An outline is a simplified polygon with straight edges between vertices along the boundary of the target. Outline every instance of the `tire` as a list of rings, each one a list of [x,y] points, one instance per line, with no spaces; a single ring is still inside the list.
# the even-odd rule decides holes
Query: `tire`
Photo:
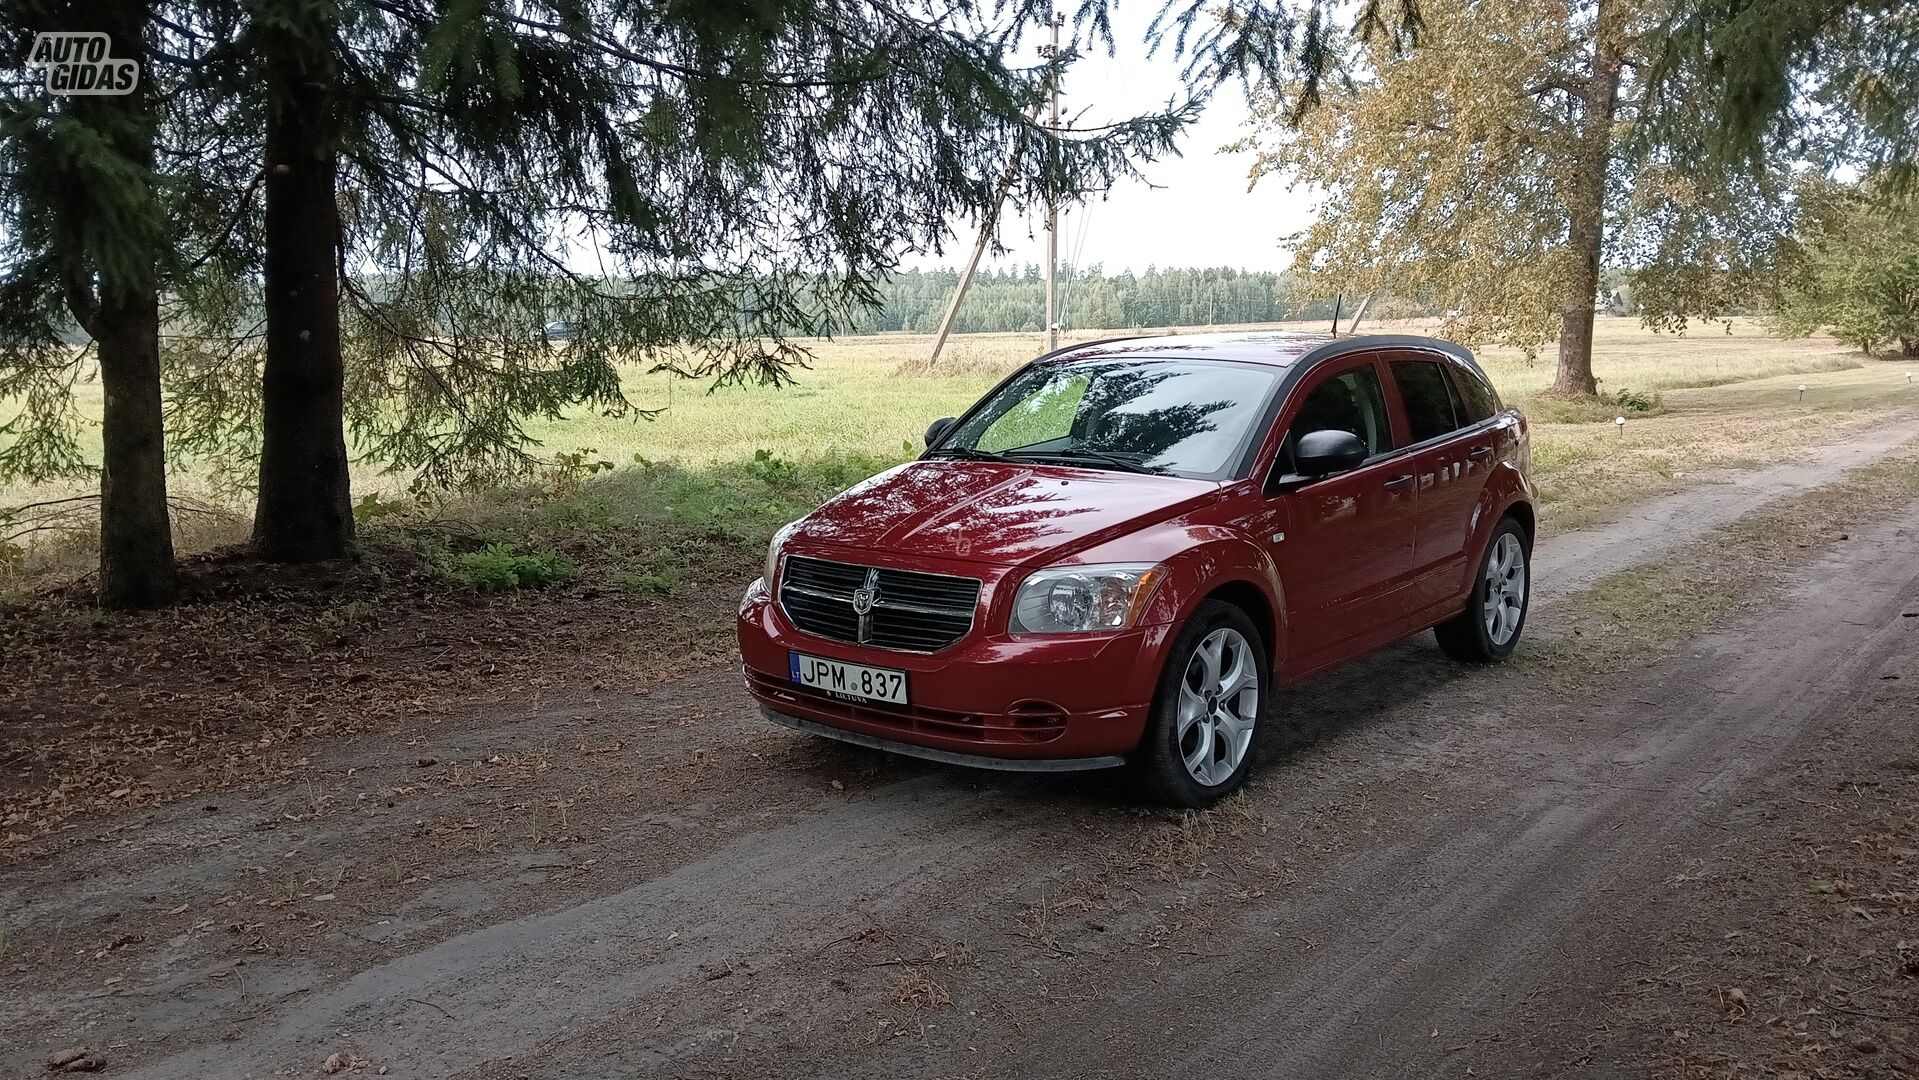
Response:
[[[1238,607],[1214,599],[1202,602],[1176,636],[1161,675],[1147,725],[1134,763],[1140,782],[1152,799],[1176,806],[1195,808],[1211,805],[1240,787],[1254,762],[1258,730],[1271,684],[1269,650],[1253,621]]]
[[[1506,660],[1515,650],[1521,637],[1530,601],[1530,544],[1524,528],[1514,518],[1506,517],[1495,529],[1476,568],[1472,592],[1464,612],[1433,629],[1442,651],[1457,660],[1470,663],[1491,663]]]

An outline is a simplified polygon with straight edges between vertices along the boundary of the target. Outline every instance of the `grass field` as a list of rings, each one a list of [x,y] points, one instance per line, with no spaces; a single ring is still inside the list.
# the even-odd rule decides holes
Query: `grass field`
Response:
[[[589,518],[658,521],[689,513],[712,519],[744,499],[755,507],[745,532],[870,470],[915,453],[929,421],[958,413],[1008,370],[1042,350],[1038,334],[965,335],[952,340],[939,366],[927,370],[928,336],[893,334],[815,343],[815,361],[790,388],[709,387],[635,369],[626,378],[635,405],[662,410],[651,420],[610,418],[586,412],[529,425],[546,456],[589,449],[618,467],[646,463],[641,475],[596,480],[599,498],[627,504],[625,512],[601,505]],[[1480,355],[1503,397],[1527,410],[1534,423],[1535,466],[1551,529],[1576,527],[1630,500],[1680,486],[1704,468],[1752,466],[1782,459],[1809,442],[1829,440],[1919,405],[1919,387],[1907,382],[1901,365],[1868,360],[1828,339],[1777,340],[1746,320],[1700,328],[1684,337],[1653,334],[1627,318],[1601,318],[1594,357],[1602,393],[1629,391],[1656,407],[1615,430],[1615,406],[1570,408],[1540,393],[1554,374],[1550,350],[1531,360],[1516,350],[1489,348]],[[202,548],[243,536],[244,498],[218,496],[190,470],[173,482],[175,491],[236,512],[183,520],[183,550]],[[438,512],[514,518],[515,502],[553,501],[530,488],[441,507]],[[39,570],[86,565],[84,529],[35,550]],[[361,464],[354,471],[357,492],[403,493],[406,481]],[[0,508],[85,489],[0,489]],[[97,416],[98,384],[86,384],[83,406]],[[781,489],[778,498],[753,502],[768,487]],[[1068,341],[1094,340],[1114,333],[1081,333]],[[1424,329],[1395,323],[1373,331]],[[489,501],[500,515],[479,511]]]
[[[737,386],[714,391],[661,374],[631,373],[626,381],[635,404],[666,409],[655,420],[638,422],[583,415],[529,428],[552,450],[593,447],[617,463],[635,455],[694,467],[746,458],[759,448],[787,457],[832,453],[886,453],[917,445],[929,421],[961,411],[1008,370],[1043,350],[1043,340],[1036,334],[986,334],[955,337],[937,368],[923,368],[932,340],[924,335],[890,334],[818,343],[813,369],[800,373],[799,385],[781,390]],[[1731,335],[1715,327],[1684,338],[1651,334],[1631,319],[1600,319],[1595,366],[1605,391],[1624,389],[1648,393],[1683,387],[1706,387],[1782,374],[1825,373],[1861,367],[1861,357],[1828,340],[1783,340],[1769,337],[1750,323],[1737,322]],[[1523,405],[1552,380],[1553,362],[1550,352],[1531,362],[1516,350],[1490,349],[1481,356],[1502,395]],[[1068,334],[1067,341],[1096,340],[1119,332]],[[1324,330],[1317,324],[1290,328]]]
[[[1530,360],[1517,350],[1489,348],[1480,357],[1503,396],[1533,417],[1536,469],[1553,528],[1576,527],[1631,499],[1683,484],[1687,474],[1710,468],[1751,466],[1781,459],[1806,442],[1835,438],[1886,415],[1919,406],[1919,392],[1896,365],[1867,359],[1829,339],[1778,339],[1745,319],[1680,336],[1654,334],[1628,318],[1599,319],[1594,363],[1603,394],[1627,391],[1659,400],[1653,415],[1634,413],[1622,433],[1611,422],[1618,409],[1571,409],[1539,394],[1554,376],[1551,352]],[[628,379],[635,402],[667,409],[649,423],[584,416],[533,428],[550,448],[592,447],[617,464],[639,456],[695,469],[747,459],[760,449],[789,460],[836,455],[901,455],[916,451],[927,422],[960,411],[1007,371],[1044,348],[1037,334],[971,335],[956,339],[936,369],[924,369],[930,338],[896,333],[820,344],[815,365],[785,391],[736,386],[709,393],[666,376],[635,373]],[[1093,340],[1109,334],[1082,334],[1067,340]],[[1422,326],[1375,327],[1420,332]]]

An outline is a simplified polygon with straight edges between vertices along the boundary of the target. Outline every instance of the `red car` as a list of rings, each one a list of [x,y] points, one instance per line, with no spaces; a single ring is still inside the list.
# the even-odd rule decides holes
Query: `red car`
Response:
[[[1418,336],[1332,337],[1270,333],[1138,338],[1067,347],[1020,367],[961,417],[934,422],[922,457],[870,478],[780,531],[739,610],[738,634],[747,686],[768,718],[815,734],[934,760],[1013,770],[1072,770],[1131,764],[1158,797],[1179,805],[1207,805],[1243,783],[1258,728],[1280,687],[1432,627],[1444,651],[1465,661],[1500,661],[1516,648],[1526,617],[1535,509],[1525,420],[1499,398],[1467,349]]]

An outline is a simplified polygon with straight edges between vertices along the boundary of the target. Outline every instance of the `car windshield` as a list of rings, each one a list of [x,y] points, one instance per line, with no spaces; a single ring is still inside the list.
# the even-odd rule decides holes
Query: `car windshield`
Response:
[[[1226,479],[1238,466],[1281,376],[1277,369],[1239,363],[1130,358],[1035,365],[1000,387],[931,450],[929,456],[987,456],[1061,463],[1092,468],[1160,473],[1200,479]]]

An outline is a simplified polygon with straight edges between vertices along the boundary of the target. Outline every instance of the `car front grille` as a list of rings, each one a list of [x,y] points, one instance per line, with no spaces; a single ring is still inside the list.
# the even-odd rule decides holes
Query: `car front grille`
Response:
[[[805,632],[830,639],[887,649],[931,653],[945,648],[960,640],[972,627],[981,584],[978,579],[843,563],[798,556],[787,556],[781,572],[779,591],[781,607],[794,625]],[[862,615],[855,607],[871,605]]]

